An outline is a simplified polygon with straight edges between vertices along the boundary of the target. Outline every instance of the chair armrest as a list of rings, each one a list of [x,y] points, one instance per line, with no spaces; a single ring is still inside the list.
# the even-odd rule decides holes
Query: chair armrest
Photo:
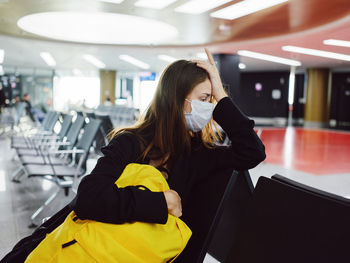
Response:
[[[49,154],[55,154],[64,153],[62,154],[69,153],[85,153],[85,151],[81,149],[70,149],[68,150],[60,150],[50,151]]]
[[[41,146],[51,146],[49,145],[56,146],[67,146],[71,145],[71,142],[67,141],[68,142],[54,141],[55,140],[47,142],[43,142],[42,141]]]

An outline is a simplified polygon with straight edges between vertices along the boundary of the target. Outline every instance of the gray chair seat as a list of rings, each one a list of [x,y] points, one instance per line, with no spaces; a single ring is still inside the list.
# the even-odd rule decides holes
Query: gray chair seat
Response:
[[[40,165],[47,164],[51,164],[49,163],[56,165],[64,165],[66,164],[64,160],[63,159],[51,156],[50,159],[50,163],[47,156],[40,156],[26,155],[22,155],[24,156],[19,156],[19,158],[22,164],[42,164]]]
[[[18,156],[25,155],[29,155],[36,156],[38,155],[38,151],[34,149],[16,149],[17,154]]]
[[[29,175],[28,174],[29,177],[34,176],[41,176],[50,175],[65,176],[72,177],[76,174],[77,170],[76,168],[69,166],[58,165],[54,165],[54,172],[51,165],[50,165],[28,164],[23,166],[25,167],[25,168]],[[80,170],[78,173],[79,177],[83,172]]]
[[[32,149],[33,147],[32,143],[27,142],[23,141],[24,142],[16,142],[12,144],[12,148],[21,149]]]

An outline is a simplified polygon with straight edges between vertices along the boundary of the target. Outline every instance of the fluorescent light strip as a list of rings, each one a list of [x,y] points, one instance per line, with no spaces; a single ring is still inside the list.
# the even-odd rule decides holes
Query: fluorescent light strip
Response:
[[[295,67],[292,66],[290,71],[289,80],[288,98],[288,101],[289,105],[293,105],[294,101],[294,97],[295,83]]]
[[[5,51],[2,49],[0,49],[0,64],[3,63],[4,59]]]
[[[43,60],[44,60],[47,65],[52,67],[56,66],[56,62],[55,60],[49,52],[41,52],[40,55]]]
[[[294,46],[284,46],[283,45],[282,50],[291,52],[304,54],[328,58],[342,60],[346,61],[350,61],[350,55],[349,55],[338,53],[331,52],[320,50],[306,48]]]
[[[200,14],[229,2],[233,0],[205,0],[207,1],[199,0],[192,0],[176,8],[175,9],[176,12],[186,13],[193,14]]]
[[[249,57],[262,60],[273,62],[277,63],[284,64],[292,66],[301,66],[301,62],[294,60],[287,59],[279,57],[255,52],[244,50],[239,50],[237,53],[241,56]]]
[[[329,40],[325,40],[322,42],[326,45],[342,46],[343,47],[350,47],[350,41],[339,40],[333,39],[327,39]]]
[[[98,68],[104,68],[107,66],[104,63],[95,57],[91,55],[87,54],[83,55],[83,58],[88,62],[92,64]]]
[[[222,9],[214,12],[209,15],[216,18],[218,18],[232,20],[241,17],[257,12],[288,1],[289,0],[245,0],[238,3]]]
[[[136,66],[143,69],[149,69],[150,67],[149,65],[135,58],[128,55],[120,55],[119,57],[120,59]]]
[[[111,3],[118,4],[122,3],[124,0],[101,0],[99,1]]]
[[[136,5],[134,6],[150,8],[155,9],[162,9],[173,3],[177,1],[178,0],[139,0],[133,4]]]
[[[177,60],[176,58],[166,55],[160,54],[162,55],[158,55],[158,59],[171,63]]]

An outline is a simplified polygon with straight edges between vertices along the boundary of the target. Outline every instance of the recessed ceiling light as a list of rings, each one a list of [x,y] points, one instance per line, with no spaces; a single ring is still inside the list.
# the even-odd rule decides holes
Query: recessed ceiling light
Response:
[[[99,12],[48,12],[46,13],[37,13],[22,17],[17,23],[20,28],[28,32],[45,37],[67,41],[88,43],[101,44],[164,44],[174,39],[178,33],[177,29],[173,26],[157,20],[136,16],[122,14]]]
[[[160,54],[162,55],[158,55],[158,59],[171,63],[177,60],[176,58],[166,55]]]
[[[3,63],[4,59],[5,51],[2,49],[0,49],[0,64]]]
[[[150,8],[155,9],[162,9],[173,3],[177,1],[178,0],[139,0],[133,4],[136,5],[134,6]]]
[[[104,68],[107,66],[104,63],[95,57],[89,54],[85,54],[84,56],[83,54],[83,58],[90,63],[98,68]]]
[[[176,8],[175,9],[176,12],[186,13],[193,14],[199,14],[215,8],[231,1],[233,0],[205,0],[207,1],[199,0],[192,0]]]
[[[218,18],[232,20],[253,13],[257,12],[262,10],[288,1],[289,0],[245,0],[243,1],[242,1],[227,7],[214,12],[209,15],[216,18]]]
[[[239,69],[246,69],[246,65],[243,63],[239,63]]]
[[[239,50],[237,53],[241,56],[249,57],[262,60],[273,62],[277,63],[284,64],[292,66],[301,66],[301,62],[294,60],[287,59],[275,56],[265,54],[261,53],[244,50]]]
[[[122,3],[124,0],[101,0],[99,1],[111,3],[118,4]]]
[[[41,52],[40,54],[41,58],[45,61],[46,64],[52,67],[54,67],[56,65],[56,61],[55,60],[49,52]]]
[[[3,67],[4,66],[0,65],[0,75],[4,75],[4,72]]]
[[[322,57],[335,59],[347,61],[350,61],[350,55],[349,55],[338,53],[331,52],[320,50],[306,48],[294,46],[284,46],[283,45],[282,50],[291,52],[304,54],[309,55],[317,56]]]
[[[350,41],[339,40],[333,39],[327,39],[329,40],[324,40],[323,43],[327,45],[341,46],[344,47],[350,47]]]
[[[121,55],[118,57],[122,60],[134,65],[143,69],[148,69],[151,67],[148,64],[137,59],[128,55]]]

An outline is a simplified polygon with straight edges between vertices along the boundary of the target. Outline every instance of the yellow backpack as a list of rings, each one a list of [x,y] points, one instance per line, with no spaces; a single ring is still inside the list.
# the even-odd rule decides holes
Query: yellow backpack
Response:
[[[182,252],[191,236],[192,232],[182,220],[169,214],[167,224],[157,224],[138,222],[119,224],[115,224],[103,223],[91,220],[78,220],[74,211],[69,214],[64,222],[52,232],[46,236],[44,240],[38,245],[26,259],[25,263],[52,262],[69,262],[73,260],[75,262],[100,262],[107,263],[111,262],[130,263],[161,263],[170,261],[173,262],[178,255]],[[120,187],[143,185],[153,192],[163,192],[169,190],[169,187],[161,172],[152,166],[133,163],[126,166],[122,174],[115,184]]]

